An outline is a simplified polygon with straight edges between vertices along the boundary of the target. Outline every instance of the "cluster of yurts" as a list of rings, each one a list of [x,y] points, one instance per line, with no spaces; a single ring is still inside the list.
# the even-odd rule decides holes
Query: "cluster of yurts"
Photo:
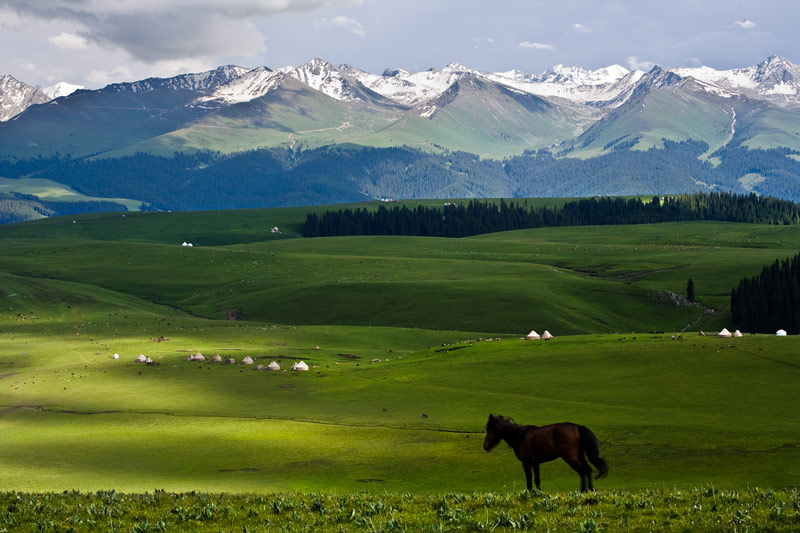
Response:
[[[719,337],[743,337],[742,333],[737,329],[733,334],[727,328],[723,328],[717,335]],[[780,329],[776,332],[776,336],[787,336],[787,332],[783,329]],[[706,335],[701,330],[700,335]]]
[[[554,337],[549,331],[545,330],[543,334],[539,335],[534,329],[526,337],[527,340],[536,340],[543,339],[548,340]]]
[[[273,360],[267,366],[260,364],[253,368],[258,371],[268,370],[269,371],[280,371],[281,367],[277,362]],[[302,360],[299,362],[294,362],[291,367],[291,371],[308,371],[310,367]],[[206,357],[201,353],[187,355],[185,361],[196,361],[201,362],[206,361]],[[134,361],[138,363],[149,364],[154,364],[151,358],[140,354]],[[213,363],[222,363],[223,359],[219,354],[215,354],[209,361]],[[246,356],[242,359],[241,363],[245,365],[252,365],[254,361],[250,356]],[[236,360],[231,357],[225,359],[225,364],[236,364]],[[119,359],[118,354],[114,354],[113,359]]]

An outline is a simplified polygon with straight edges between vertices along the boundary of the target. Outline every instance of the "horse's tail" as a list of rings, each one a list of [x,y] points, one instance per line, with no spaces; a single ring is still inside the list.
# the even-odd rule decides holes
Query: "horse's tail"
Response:
[[[604,459],[599,456],[599,444],[597,439],[591,430],[584,426],[579,426],[580,436],[580,445],[589,460],[598,470],[595,478],[599,479],[606,476],[608,472],[608,466]]]

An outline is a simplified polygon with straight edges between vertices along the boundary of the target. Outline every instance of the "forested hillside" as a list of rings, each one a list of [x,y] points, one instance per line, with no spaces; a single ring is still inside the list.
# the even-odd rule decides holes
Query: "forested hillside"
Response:
[[[482,159],[462,151],[433,153],[411,148],[326,147],[313,150],[265,149],[226,155],[215,152],[176,153],[169,157],[141,153],[120,158],[71,160],[58,156],[0,163],[0,177],[44,177],[69,186],[83,194],[102,197],[133,198],[151,204],[153,209],[170,210],[220,209],[344,203],[377,198],[437,198],[526,197],[671,194],[710,191],[763,194],[800,201],[800,163],[788,149],[752,150],[742,147],[726,148],[713,154],[722,161],[717,166],[699,157],[709,149],[705,143],[664,141],[664,149],[620,150],[589,159],[555,157],[548,151],[530,152],[503,160]]]
[[[776,259],[774,263],[764,267],[758,276],[742,279],[737,287],[731,291],[731,311],[735,323],[742,331],[765,333],[773,333],[781,328],[794,335],[800,333],[800,253],[792,257],[781,261]]]

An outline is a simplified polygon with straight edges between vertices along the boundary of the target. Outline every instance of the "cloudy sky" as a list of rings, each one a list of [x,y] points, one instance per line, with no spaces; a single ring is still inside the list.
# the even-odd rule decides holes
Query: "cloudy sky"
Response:
[[[800,63],[800,39],[796,39],[800,0],[673,0],[665,2],[634,0],[201,0],[0,0],[0,74],[9,74],[26,83],[47,86],[59,80],[95,88],[114,82],[207,70],[223,64],[278,67],[301,64],[316,56],[336,64],[347,63],[377,74],[390,67],[420,70],[456,62],[481,70],[500,71],[515,69],[537,74],[556,64],[598,68],[612,64],[645,69],[655,64],[668,67],[708,65],[720,69],[752,65],[776,52]]]

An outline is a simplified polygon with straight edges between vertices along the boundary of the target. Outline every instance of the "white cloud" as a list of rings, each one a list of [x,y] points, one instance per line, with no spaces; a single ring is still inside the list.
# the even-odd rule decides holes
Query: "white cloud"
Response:
[[[351,17],[341,16],[337,16],[331,19],[324,18],[314,21],[315,26],[341,27],[360,37],[365,37],[366,33],[361,23]]]
[[[576,23],[571,25],[572,30],[577,33],[581,33],[586,34],[592,33],[593,31],[592,29],[584,25],[579,23]]]
[[[524,42],[520,42],[518,46],[521,48],[524,48],[538,50],[554,50],[554,47],[552,45],[544,43],[536,42],[522,41]]]
[[[747,19],[745,19],[741,21],[735,21],[735,24],[741,28],[746,29],[752,29],[756,27],[756,23],[754,21]]]
[[[643,60],[636,56],[630,56],[626,58],[626,62],[628,66],[631,70],[637,70],[648,71],[652,69],[656,64],[655,62],[647,60]]]
[[[87,40],[83,37],[74,33],[61,32],[60,34],[48,37],[48,41],[60,48],[69,49],[80,49],[85,48],[88,44]]]
[[[121,80],[133,80],[134,78],[131,71],[126,67],[117,67],[111,70],[92,70],[85,78],[91,83],[98,86],[104,86],[110,83],[117,82]]]

